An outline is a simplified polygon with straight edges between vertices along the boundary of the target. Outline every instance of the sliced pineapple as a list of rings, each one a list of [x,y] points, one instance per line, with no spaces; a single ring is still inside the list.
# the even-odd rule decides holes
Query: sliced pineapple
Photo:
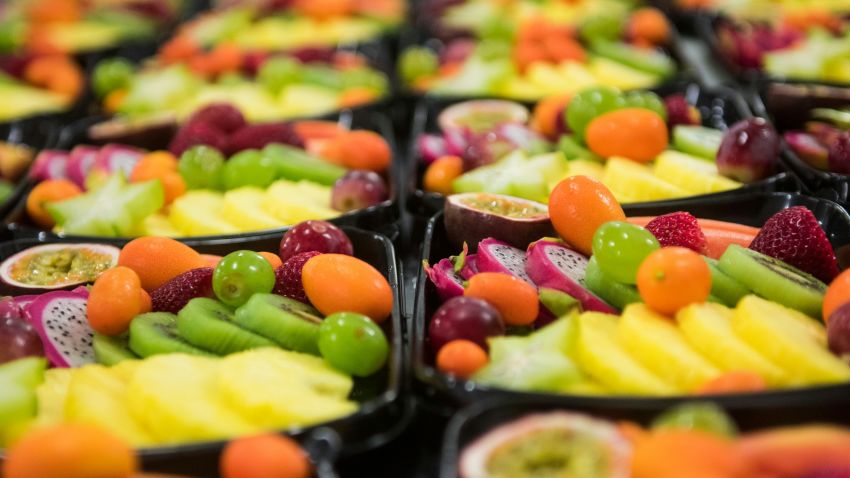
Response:
[[[579,332],[576,353],[576,359],[583,371],[606,389],[616,393],[643,395],[670,395],[678,391],[675,387],[657,376],[642,365],[625,350],[618,339],[617,328],[617,317],[601,313],[587,312],[579,316]]]
[[[341,398],[347,397],[354,386],[351,377],[332,368],[321,357],[275,348],[258,348],[230,355],[226,360],[231,361],[254,361],[266,363],[291,375],[298,377],[318,393]]]
[[[689,306],[679,311],[676,318],[680,329],[690,345],[724,371],[739,371],[744,370],[759,374],[769,385],[778,386],[791,384],[790,377],[779,367],[760,354],[735,334],[731,324],[733,311],[723,305],[712,303],[702,303]]]
[[[675,151],[666,151],[657,157],[653,169],[655,175],[664,180],[688,191],[692,194],[706,194],[720,192],[740,188],[743,184],[720,175],[715,163]]]
[[[850,367],[828,351],[821,340],[821,333],[812,331],[813,327],[824,328],[812,319],[805,317],[806,323],[794,311],[750,294],[740,301],[732,319],[732,327],[736,334],[766,357],[784,369],[796,383],[807,384],[844,382],[850,379]]]
[[[659,315],[643,304],[631,304],[625,308],[618,324],[618,337],[624,346],[642,365],[678,388],[689,392],[697,389],[708,381],[720,375],[721,371],[709,362],[689,345],[682,334],[671,320]]]
[[[650,88],[654,86],[658,83],[660,78],[658,76],[629,67],[621,63],[603,57],[595,56],[590,58],[588,65],[589,70],[597,80],[597,83],[611,86],[621,89],[629,89]]]
[[[607,160],[602,181],[618,198],[622,196],[638,201],[647,201],[667,199],[691,195],[688,191],[661,179],[654,175],[649,167],[626,158],[612,157]]]
[[[587,176],[602,181],[605,171],[604,165],[596,161],[581,159],[575,159],[568,162],[568,176],[581,175]]]
[[[255,187],[243,187],[227,191],[224,195],[224,201],[222,211],[222,218],[245,231],[257,231],[278,228],[289,224],[266,212],[262,205],[265,194],[265,190]]]
[[[237,227],[220,216],[223,208],[223,195],[217,192],[202,190],[193,190],[176,199],[171,206],[169,218],[173,225],[187,236],[228,234],[240,232]]]
[[[178,237],[184,234],[172,224],[168,217],[160,213],[156,213],[145,218],[141,224],[141,235],[165,237]]]
[[[304,181],[296,182],[284,180],[278,180],[268,188],[262,202],[262,206],[266,212],[282,221],[293,224],[311,219],[328,219],[338,216],[339,212],[329,208],[330,202],[330,189],[320,185]]]
[[[65,406],[69,387],[74,369],[68,368],[54,368],[46,371],[44,376],[44,380],[36,389],[36,394],[38,406],[38,414],[35,421],[36,426],[49,426],[58,424],[63,422],[65,417]]]

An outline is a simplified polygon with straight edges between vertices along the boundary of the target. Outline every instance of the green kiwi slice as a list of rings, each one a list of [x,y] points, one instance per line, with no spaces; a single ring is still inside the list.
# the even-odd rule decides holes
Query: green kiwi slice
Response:
[[[322,321],[321,317],[318,311],[309,305],[281,296],[273,294],[254,294],[246,303],[237,309],[233,321],[240,326],[273,341],[282,347],[289,350],[319,355],[318,343],[319,327]]]
[[[784,262],[738,245],[730,245],[720,259],[719,264],[720,270],[747,287],[761,297],[799,311],[813,317],[820,317],[822,305],[827,286],[816,278]]]
[[[96,362],[103,365],[111,366],[125,360],[139,359],[140,357],[129,348],[128,337],[124,335],[113,337],[95,333],[93,339],[93,348]]]
[[[735,307],[740,299],[747,295],[752,291],[737,280],[728,275],[721,270],[717,260],[706,257],[702,257],[708,265],[711,272],[712,280],[711,295],[717,299],[717,302],[730,307]]]
[[[584,285],[593,293],[615,308],[622,310],[629,304],[643,302],[636,288],[631,285],[619,283],[606,276],[599,267],[595,257],[591,256],[586,267]]]
[[[134,353],[144,358],[159,354],[178,353],[206,356],[210,356],[213,354],[195,347],[185,341],[179,336],[177,328],[177,316],[171,313],[159,312],[153,312],[140,315],[133,319],[130,326],[129,347]]]
[[[250,349],[264,347],[276,347],[275,343],[237,325],[233,321],[234,311],[215,299],[201,297],[190,300],[179,312],[177,318],[177,329],[181,337],[192,345],[212,352],[219,355],[226,355]]]

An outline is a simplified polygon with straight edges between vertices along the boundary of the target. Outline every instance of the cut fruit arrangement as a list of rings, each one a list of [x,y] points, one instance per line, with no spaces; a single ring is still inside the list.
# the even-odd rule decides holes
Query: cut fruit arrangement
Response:
[[[85,79],[82,69],[72,57],[61,53],[29,54],[24,56],[6,57],[0,56],[0,94],[5,99],[0,106],[0,122],[7,122],[39,115],[61,113],[70,110],[83,92]]]
[[[801,205],[779,211],[758,228],[695,217],[684,211],[656,217],[626,217],[610,191],[597,181],[582,175],[562,180],[551,195],[549,207],[521,199],[484,193],[449,196],[444,217],[447,237],[464,252],[424,268],[441,301],[426,327],[437,370],[484,385],[509,390],[586,395],[668,395],[741,393],[850,382],[850,368],[841,357],[849,345],[847,294],[847,273],[840,275],[834,250],[812,212]],[[478,244],[473,254],[465,244]]]
[[[16,267],[30,271],[29,277],[39,278],[40,294],[15,296],[2,301],[3,364],[0,369],[4,392],[0,407],[3,443],[8,444],[30,430],[67,424],[98,425],[135,447],[213,440],[271,430],[303,427],[356,413],[359,404],[351,397],[355,377],[370,377],[386,367],[390,348],[382,325],[393,311],[393,289],[378,270],[355,256],[347,234],[329,223],[308,220],[284,234],[276,253],[239,250],[222,257],[202,255],[182,243],[163,237],[144,237],[129,242],[119,251],[111,246],[62,244],[29,249],[6,260],[2,267],[6,279]],[[90,288],[43,292],[48,289],[94,281]],[[31,357],[43,354],[53,368],[45,370],[45,360]],[[76,254],[75,266],[69,268],[67,256]],[[74,273],[88,270],[86,277]],[[77,254],[86,248],[90,255]]]
[[[240,111],[227,104],[215,104],[198,111],[174,135],[168,151],[149,151],[114,143],[99,147],[80,144],[69,151],[45,150],[36,159],[31,175],[40,181],[26,198],[26,209],[29,220],[39,226],[70,235],[127,237],[141,235],[178,236],[216,235],[276,229],[310,219],[327,219],[382,203],[389,198],[389,186],[386,179],[392,154],[389,145],[381,135],[368,130],[348,130],[333,122],[305,121],[286,123],[247,124]]]
[[[500,100],[475,100],[453,104],[441,111],[437,119],[440,134],[425,133],[416,140],[423,172],[420,188],[442,194],[476,192],[501,193],[546,203],[557,181],[569,176],[586,175],[601,180],[620,202],[627,203],[661,200],[730,191],[765,179],[778,172],[780,139],[773,127],[761,118],[748,118],[735,123],[726,131],[703,127],[700,113],[681,93],[662,97],[647,91],[622,92],[608,87],[586,89],[577,94],[552,97],[539,102],[532,114],[521,104]]]
[[[795,130],[783,132],[783,137],[794,153],[808,165],[819,170],[842,174],[850,174],[850,112],[846,109],[817,108],[810,111],[810,120],[805,123],[803,130]]]
[[[464,38],[452,40],[438,53],[424,47],[416,46],[406,49],[399,58],[399,72],[406,86],[415,91],[446,95],[495,96],[527,100],[534,100],[554,94],[574,93],[589,86],[604,85],[626,89],[656,86],[677,72],[676,62],[662,49],[670,44],[672,33],[665,17],[655,9],[645,8],[626,14],[621,12],[622,8],[606,12],[606,16],[589,18],[578,27],[560,24],[543,13],[524,20],[513,30],[509,21],[502,30],[484,33],[476,41]],[[470,2],[471,8],[484,2]]]

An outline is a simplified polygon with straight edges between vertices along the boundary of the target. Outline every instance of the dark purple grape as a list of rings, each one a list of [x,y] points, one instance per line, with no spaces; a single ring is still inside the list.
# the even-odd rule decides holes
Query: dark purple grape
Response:
[[[773,173],[779,160],[780,140],[776,130],[764,118],[748,118],[735,123],[725,134],[717,154],[717,165],[720,173],[730,178],[746,183],[751,183],[766,178]]]
[[[316,251],[323,253],[333,253],[349,255],[353,255],[353,246],[345,232],[329,222],[318,220],[308,220],[294,226],[282,237],[279,255],[283,262],[295,255],[303,252]]]
[[[841,355],[850,354],[850,303],[847,303],[835,310],[830,316],[827,325],[828,345],[830,350],[837,355]]]
[[[455,297],[445,302],[433,315],[429,327],[429,334],[432,350],[436,353],[443,346],[452,340],[461,339],[469,340],[487,349],[487,337],[505,335],[505,326],[501,316],[497,309],[482,299],[467,297]]]
[[[344,212],[361,209],[383,202],[388,198],[388,193],[386,183],[380,175],[372,171],[364,170],[354,170],[347,173],[335,182],[332,191],[331,205],[334,209]]]
[[[829,147],[828,163],[828,167],[831,172],[843,174],[850,174],[850,132],[842,132]]]
[[[0,364],[15,360],[29,356],[42,356],[44,355],[42,342],[37,332],[29,322],[22,318],[11,314],[0,317]]]

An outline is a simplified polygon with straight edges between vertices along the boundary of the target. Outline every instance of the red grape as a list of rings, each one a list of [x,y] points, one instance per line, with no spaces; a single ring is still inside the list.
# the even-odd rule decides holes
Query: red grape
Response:
[[[838,355],[850,354],[850,303],[841,306],[830,315],[827,326],[828,340],[828,344],[831,351]]]
[[[33,326],[22,317],[20,309],[11,299],[0,301],[0,364],[19,359],[28,356],[43,356],[43,346],[40,338]]]
[[[469,340],[487,349],[487,337],[503,335],[505,331],[505,326],[501,316],[497,309],[482,299],[467,297],[454,297],[443,304],[434,314],[429,325],[429,334],[432,350],[436,353],[444,345],[452,340],[461,339]]]
[[[329,222],[318,220],[308,220],[294,226],[283,236],[280,246],[279,256],[283,262],[295,255],[303,252],[316,251],[323,253],[332,253],[353,255],[353,246],[347,235],[340,229]]]
[[[829,171],[844,174],[850,174],[850,132],[842,132],[829,147],[828,162]]]
[[[344,212],[365,208],[379,203],[387,199],[388,195],[386,184],[381,176],[373,171],[361,170],[354,170],[347,173],[335,182],[333,187],[331,204],[334,209]]]
[[[776,130],[765,120],[761,118],[748,118],[735,123],[725,134],[717,154],[717,165],[721,174],[745,183],[750,183],[766,178],[772,174],[779,160],[780,141]]]

